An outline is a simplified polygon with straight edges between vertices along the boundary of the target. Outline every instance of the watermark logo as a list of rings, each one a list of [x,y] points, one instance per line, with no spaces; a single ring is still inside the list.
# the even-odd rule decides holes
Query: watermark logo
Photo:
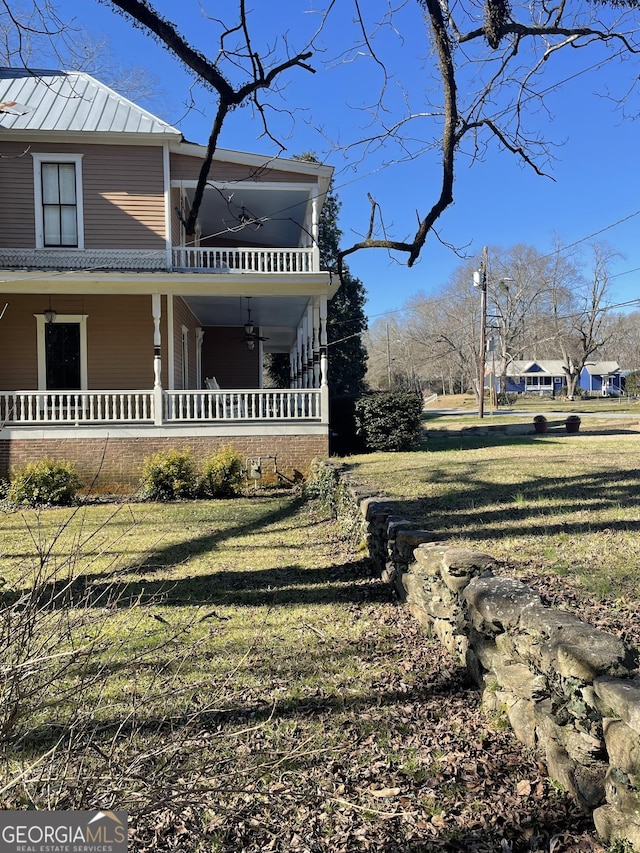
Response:
[[[127,814],[122,811],[0,811],[0,853],[127,853]]]

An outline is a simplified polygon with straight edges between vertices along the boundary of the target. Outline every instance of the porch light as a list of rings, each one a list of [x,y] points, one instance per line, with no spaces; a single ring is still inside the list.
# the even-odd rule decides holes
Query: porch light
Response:
[[[50,324],[55,322],[57,315],[56,311],[51,308],[48,308],[43,312],[46,323]]]

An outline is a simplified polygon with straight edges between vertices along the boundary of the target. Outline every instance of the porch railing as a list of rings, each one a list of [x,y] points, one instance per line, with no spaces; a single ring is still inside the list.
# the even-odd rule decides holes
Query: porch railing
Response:
[[[173,268],[203,270],[215,272],[292,273],[308,273],[317,271],[314,259],[315,253],[313,248],[282,248],[276,249],[240,247],[231,249],[220,248],[174,247],[173,252]]]
[[[218,391],[201,390],[193,391],[167,391],[164,396],[165,404],[164,419],[168,422],[203,421],[271,420],[275,421],[310,420],[320,421],[321,417],[321,398],[319,389],[297,389],[293,390],[248,390]]]
[[[5,423],[33,424],[126,423],[146,423],[154,421],[154,407],[153,392],[149,390],[129,390],[125,391],[84,391],[40,392],[28,391],[0,392],[0,422]]]
[[[0,424],[47,425],[68,425],[122,423],[130,424],[155,423],[154,394],[152,390],[119,391],[40,392],[30,391],[0,392]],[[224,390],[163,391],[163,423],[189,422],[203,424],[224,421],[321,421],[321,393],[319,389],[293,389],[289,390]]]

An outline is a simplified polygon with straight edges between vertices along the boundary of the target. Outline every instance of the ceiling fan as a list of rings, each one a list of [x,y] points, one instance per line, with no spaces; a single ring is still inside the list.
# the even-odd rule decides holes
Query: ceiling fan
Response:
[[[251,317],[251,297],[247,297],[247,320],[244,326],[244,335],[241,341],[245,342],[249,350],[253,350],[255,346],[256,341],[265,341],[270,338],[261,336],[260,336],[256,330]]]

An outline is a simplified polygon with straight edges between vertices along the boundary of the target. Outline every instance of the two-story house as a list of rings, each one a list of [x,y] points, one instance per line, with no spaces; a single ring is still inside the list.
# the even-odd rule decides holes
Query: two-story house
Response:
[[[319,265],[318,221],[333,170],[319,164],[220,150],[214,156],[194,238],[187,238],[184,227],[207,148],[187,142],[179,131],[84,73],[0,68],[0,476],[17,464],[44,456],[76,462],[81,475],[108,486],[136,481],[144,457],[163,448],[190,447],[200,456],[230,443],[252,460],[269,457],[286,476],[306,470],[312,457],[328,453],[327,306],[339,283]],[[263,355],[269,351],[290,354],[291,388],[277,391],[263,388]]]

